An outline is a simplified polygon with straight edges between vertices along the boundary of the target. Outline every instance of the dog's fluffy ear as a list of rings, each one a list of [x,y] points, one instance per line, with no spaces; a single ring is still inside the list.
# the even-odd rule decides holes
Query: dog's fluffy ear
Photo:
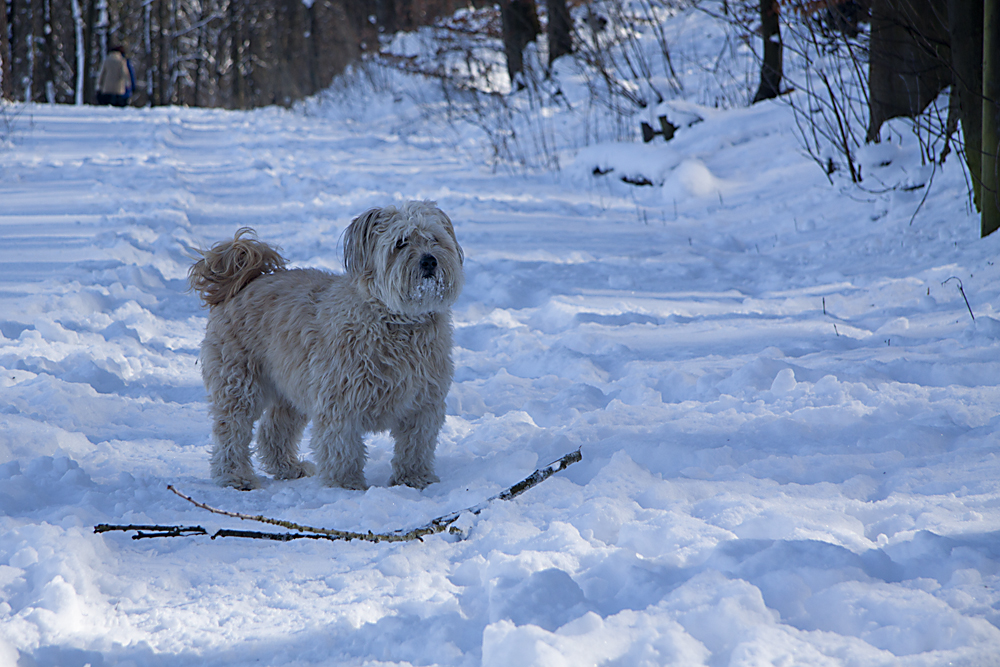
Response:
[[[375,231],[383,212],[382,208],[373,208],[353,220],[345,232],[344,237],[344,263],[345,269],[348,274],[360,277],[366,273],[370,273],[374,270],[370,265],[370,250],[365,250],[372,248],[375,241]]]
[[[455,246],[460,264],[464,265],[464,252],[460,244],[458,243],[456,234],[454,230],[453,224],[447,214],[443,211],[435,207],[436,212],[440,216],[442,225],[449,234]]]

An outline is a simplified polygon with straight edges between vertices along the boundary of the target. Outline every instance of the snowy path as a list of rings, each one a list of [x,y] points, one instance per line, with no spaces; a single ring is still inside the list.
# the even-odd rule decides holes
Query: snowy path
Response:
[[[996,458],[1000,375],[1000,271],[993,264],[1000,239],[979,240],[964,206],[962,174],[948,164],[913,226],[908,223],[923,191],[841,195],[798,150],[783,112],[763,107],[714,114],[667,145],[590,148],[560,174],[525,177],[493,174],[463,147],[399,127],[378,114],[367,124],[271,109],[248,113],[187,109],[127,110],[34,106],[21,111],[0,164],[0,665],[364,664],[463,665],[707,664],[888,665],[988,664],[1000,651],[1000,464]],[[388,487],[390,445],[385,435],[372,438],[367,493],[320,487],[313,479],[278,482],[248,493],[214,487],[208,476],[208,424],[196,359],[205,319],[184,283],[191,248],[212,243],[246,224],[281,245],[293,264],[340,270],[339,235],[366,208],[410,198],[434,198],[452,217],[467,256],[467,286],[456,310],[456,375],[438,453],[439,483],[424,491]],[[465,542],[433,537],[420,544],[270,543],[196,538],[139,541],[91,532],[96,523],[164,523],[238,527],[184,503],[166,490],[168,483],[212,505],[346,530],[393,531],[474,504],[577,446],[585,460],[511,503],[496,505],[469,523]],[[591,170],[634,153],[669,168],[663,187],[633,188]],[[927,173],[901,147],[891,161],[924,179]],[[961,278],[977,322],[969,314],[952,275]]]

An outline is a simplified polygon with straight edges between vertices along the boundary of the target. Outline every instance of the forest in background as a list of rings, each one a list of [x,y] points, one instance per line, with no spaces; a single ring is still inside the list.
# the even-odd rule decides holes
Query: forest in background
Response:
[[[547,137],[538,112],[543,106],[567,104],[552,69],[557,58],[570,55],[577,73],[591,89],[589,106],[599,106],[617,128],[614,139],[634,138],[638,115],[647,114],[643,138],[672,135],[671,122],[651,110],[682,93],[664,21],[688,6],[716,14],[732,27],[728,49],[750,51],[758,64],[753,83],[741,82],[752,94],[734,103],[754,103],[796,90],[807,92],[807,104],[786,99],[796,108],[804,148],[829,175],[843,169],[857,185],[864,180],[856,156],[863,145],[881,140],[880,128],[888,118],[910,117],[928,163],[942,162],[954,148],[963,155],[970,179],[970,199],[983,214],[983,236],[1000,227],[1000,140],[996,139],[1000,118],[1000,14],[997,0],[752,0],[708,2],[689,0],[501,0],[497,3],[462,0],[4,0],[0,14],[0,89],[7,100],[56,103],[93,103],[100,62],[110,46],[124,45],[138,75],[132,106],[182,105],[244,109],[274,104],[287,105],[325,89],[351,63],[362,59],[438,81],[456,105],[448,110],[477,117],[499,156],[518,140],[515,125],[528,123],[537,148],[513,161],[556,167],[554,137]],[[740,74],[719,69],[725,53],[692,59],[686,65],[712,71],[717,79]],[[431,32],[419,54],[400,50],[400,30]],[[936,102],[944,90],[951,90],[943,109]]]
[[[411,29],[468,4],[465,0],[192,0],[3,0],[6,11],[0,13],[0,60],[2,64],[2,97],[11,100],[56,103],[94,103],[96,79],[105,53],[114,45],[123,45],[135,69],[137,84],[132,106],[182,105],[244,109],[274,104],[287,105],[326,87],[347,64],[370,48],[377,48],[379,33]]]

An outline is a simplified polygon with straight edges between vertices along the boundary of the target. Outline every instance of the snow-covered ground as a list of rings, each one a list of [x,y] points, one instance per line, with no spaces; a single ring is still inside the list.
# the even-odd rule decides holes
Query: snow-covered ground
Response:
[[[862,156],[867,186],[899,186],[876,193],[828,180],[796,143],[791,112],[781,101],[724,111],[687,104],[681,110],[705,119],[666,142],[597,145],[561,156],[562,171],[525,176],[492,171],[472,133],[443,136],[400,102],[372,96],[368,113],[339,113],[320,103],[291,111],[3,107],[13,126],[0,158],[0,665],[574,665],[992,665],[1000,654],[1000,465],[997,454],[1000,396],[1000,237],[979,240],[957,156],[949,158],[915,219],[930,173],[905,129]],[[367,492],[323,488],[313,479],[273,481],[250,493],[218,488],[208,478],[209,424],[196,358],[206,315],[184,283],[191,253],[248,225],[281,247],[294,265],[341,270],[339,239],[350,219],[371,207],[426,197],[449,212],[466,253],[467,285],[455,311],[457,370],[436,460],[442,481],[422,491],[387,486],[391,443],[385,435],[371,438]],[[215,507],[352,531],[407,529],[484,500],[576,447],[584,460],[519,497],[464,520],[466,540],[434,535],[421,543],[275,542],[197,537],[133,540],[121,533],[93,534],[99,522],[266,529],[206,513],[167,491],[168,483]],[[620,182],[633,171],[654,183],[644,188]]]

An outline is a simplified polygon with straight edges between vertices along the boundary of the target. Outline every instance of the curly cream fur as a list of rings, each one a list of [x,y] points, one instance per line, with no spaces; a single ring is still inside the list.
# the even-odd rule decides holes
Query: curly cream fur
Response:
[[[257,240],[255,231],[250,228],[242,227],[236,233],[233,240],[218,243],[208,250],[200,253],[202,257],[188,270],[190,288],[197,292],[204,303],[209,306],[218,305],[232,298],[252,280],[260,276],[284,269],[286,262],[277,249]]]
[[[354,220],[345,234],[345,275],[309,269],[283,270],[284,260],[263,242],[243,238],[243,230],[231,241],[214,246],[210,253],[224,256],[241,243],[253,242],[262,258],[258,263],[229,261],[217,265],[242,267],[237,274],[252,276],[233,290],[226,268],[216,275],[209,253],[191,269],[191,285],[206,295],[205,286],[219,285],[211,294],[232,294],[212,305],[201,353],[202,375],[210,398],[213,427],[212,477],[221,485],[247,489],[260,485],[252,467],[250,446],[254,423],[259,420],[256,452],[264,470],[282,480],[318,473],[327,485],[364,489],[365,432],[390,431],[395,442],[390,483],[422,488],[438,479],[433,470],[435,443],[445,415],[445,400],[453,375],[450,309],[464,285],[463,258],[450,219],[431,202],[410,202],[402,206],[373,209]],[[298,443],[309,420],[313,422],[311,446],[317,467],[298,458]]]

